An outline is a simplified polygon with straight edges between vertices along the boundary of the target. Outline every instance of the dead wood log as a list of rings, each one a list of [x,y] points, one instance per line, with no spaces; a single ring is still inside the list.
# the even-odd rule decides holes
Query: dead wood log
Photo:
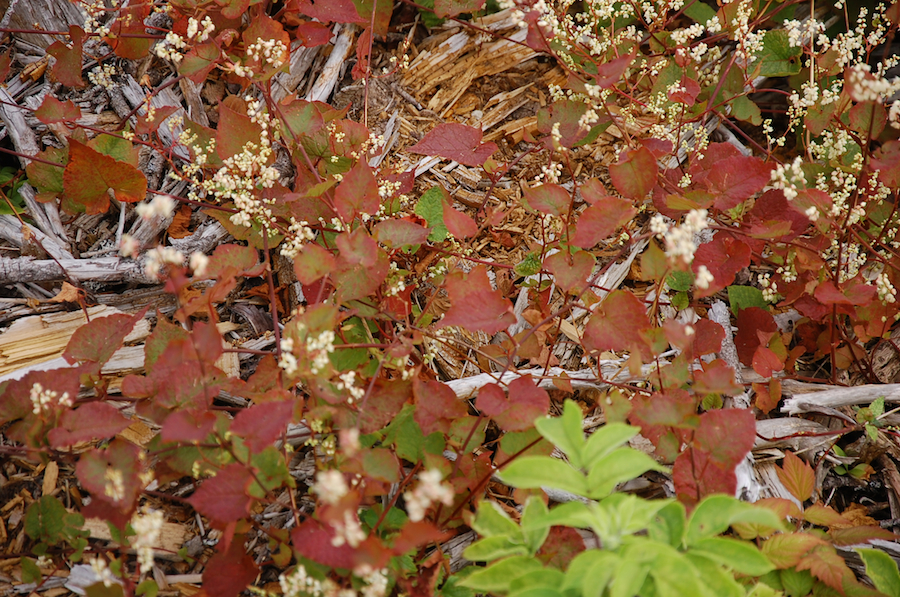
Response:
[[[12,284],[26,280],[33,282],[60,280],[70,278],[79,282],[129,282],[149,284],[156,282],[146,276],[141,263],[116,257],[84,259],[35,260],[21,257],[13,259],[0,257],[0,284]]]
[[[0,22],[0,27],[6,28],[32,30],[41,29],[48,31],[68,31],[70,25],[84,25],[86,15],[78,4],[63,0],[11,0]],[[37,33],[17,33],[16,37],[36,47],[44,49],[58,39],[56,35]]]
[[[824,385],[820,386],[813,384],[791,384],[786,381],[784,387],[786,392],[792,391],[793,395],[785,400],[781,412],[793,415],[808,412],[814,412],[822,408],[836,409],[841,407],[872,403],[880,397],[884,397],[886,402],[900,402],[900,384],[871,384],[849,387],[840,387]]]

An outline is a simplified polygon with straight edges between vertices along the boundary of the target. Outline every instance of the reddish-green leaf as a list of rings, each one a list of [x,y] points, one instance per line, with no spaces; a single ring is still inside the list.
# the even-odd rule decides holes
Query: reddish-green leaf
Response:
[[[300,555],[323,565],[335,568],[352,569],[356,563],[356,550],[345,543],[337,547],[333,545],[334,530],[309,517],[291,532],[291,541],[295,551]]]
[[[238,413],[235,417],[230,427],[231,433],[242,438],[252,452],[260,452],[275,441],[280,436],[292,419],[293,403],[289,401],[281,401],[255,405]]]
[[[34,114],[36,118],[45,124],[49,124],[68,121],[73,122],[81,118],[81,112],[79,108],[73,104],[71,100],[67,100],[63,102],[48,94],[44,99],[40,107],[35,110]]]
[[[447,276],[446,287],[450,298],[451,306],[437,326],[441,328],[456,325],[472,331],[479,330],[489,334],[494,334],[505,329],[516,321],[510,302],[503,298],[500,292],[492,289],[487,274],[486,266],[480,265],[467,274],[458,271]]]
[[[594,260],[593,255],[585,251],[579,251],[570,256],[560,251],[544,259],[544,267],[551,273],[562,290],[575,294],[579,294],[587,288],[593,270]]]
[[[30,162],[26,167],[29,182],[36,187],[37,192],[36,199],[43,202],[50,201],[56,201],[64,191],[63,178],[64,169],[56,166],[35,160]],[[40,159],[65,166],[68,160],[68,147],[60,148],[55,148],[51,146],[37,154]]]
[[[535,419],[547,414],[550,403],[549,395],[542,389],[536,386],[530,376],[518,378],[509,384],[509,398],[501,387],[492,383],[481,388],[476,399],[476,407],[484,414],[494,419],[498,426],[505,431],[521,431],[533,427]]]
[[[639,335],[650,327],[646,312],[646,307],[631,291],[618,290],[611,293],[595,310],[585,329],[583,341],[585,348],[590,351],[614,351],[627,350],[643,344]]]
[[[201,408],[177,410],[166,418],[160,432],[160,438],[166,442],[197,443],[206,439],[214,430],[217,420],[216,414]]]
[[[115,314],[105,317],[97,317],[77,329],[72,336],[62,356],[70,363],[83,362],[102,364],[107,362],[121,345],[125,338],[131,331],[138,321],[142,320],[149,306],[132,316],[124,314]]]
[[[738,330],[734,339],[739,358],[746,365],[752,365],[753,359],[757,349],[761,344],[759,333],[763,333],[770,338],[777,330],[777,326],[772,315],[768,312],[758,307],[748,307],[739,311],[737,317],[737,324]]]
[[[803,557],[816,547],[826,545],[824,540],[816,536],[806,533],[795,532],[788,534],[777,534],[771,537],[764,542],[761,550],[778,569],[788,569],[797,565]]]
[[[815,487],[815,476],[814,472],[810,466],[799,458],[791,451],[786,451],[784,460],[781,468],[776,469],[778,477],[789,493],[802,502],[806,501],[811,497]]]
[[[821,504],[814,504],[804,510],[803,517],[806,521],[816,525],[827,527],[837,526],[842,527],[847,527],[852,526],[851,521],[844,517],[832,508]],[[781,473],[778,478],[781,478]]]
[[[69,162],[64,171],[63,180],[67,208],[93,214],[103,213],[108,209],[110,189],[118,201],[132,203],[142,200],[146,195],[147,181],[142,172],[133,166],[100,153],[74,139],[70,139],[69,152]]]
[[[701,395],[710,394],[722,394],[731,396],[735,396],[743,392],[743,387],[737,384],[734,379],[735,372],[726,362],[721,359],[716,359],[708,363],[703,363],[702,370],[694,372],[694,391]]]
[[[391,422],[406,402],[412,395],[412,385],[410,381],[400,380],[388,380],[384,378],[377,378],[371,394],[368,399],[360,405],[359,424],[361,432],[368,433],[382,429],[386,425]]]
[[[498,149],[496,144],[492,142],[481,144],[483,134],[481,129],[459,124],[451,123],[449,124],[440,124],[433,129],[418,143],[408,148],[409,152],[446,158],[468,166],[481,166]]]
[[[625,151],[620,154],[618,163],[609,165],[609,174],[614,186],[621,194],[630,199],[643,200],[656,185],[658,167],[655,159],[649,149],[643,146],[639,148]]]
[[[700,356],[719,352],[725,336],[725,331],[721,325],[706,318],[699,320],[691,325],[694,329],[694,337],[693,348],[694,356]]]
[[[392,218],[379,222],[373,230],[375,239],[380,243],[385,244],[390,247],[395,248],[422,244],[426,242],[431,230],[409,220]]]
[[[233,96],[231,102],[225,101],[219,104],[219,120],[216,135],[216,151],[223,160],[243,152],[248,143],[253,143],[258,149],[260,138],[261,127],[244,114],[245,107],[242,101]]]
[[[571,193],[560,186],[555,184],[542,184],[531,188],[527,188],[524,193],[524,202],[530,207],[543,213],[550,214],[557,216],[562,216],[568,213],[571,203]]]
[[[249,514],[250,499],[246,493],[252,479],[245,465],[238,463],[232,463],[219,470],[215,476],[204,481],[199,488],[187,501],[199,512],[210,519],[222,524],[240,520]]]
[[[335,209],[345,222],[351,222],[361,213],[373,215],[379,211],[380,201],[377,184],[371,168],[363,161],[359,161],[350,171],[343,175],[343,179],[335,191]]]
[[[294,270],[297,277],[300,282],[305,285],[309,285],[326,275],[332,272],[336,266],[336,260],[331,252],[317,244],[308,242],[294,260]]]
[[[105,402],[90,402],[75,409],[71,409],[64,412],[57,427],[50,430],[48,436],[51,446],[55,449],[62,449],[82,442],[113,437],[129,425],[130,421],[121,415],[117,408]]]
[[[72,25],[69,29],[69,36],[71,40],[71,47],[58,40],[47,48],[47,53],[57,59],[52,68],[53,75],[59,82],[68,87],[81,87],[85,85],[81,77],[83,53],[83,46],[85,35],[84,30],[80,27]]]
[[[291,39],[280,22],[269,17],[265,12],[257,13],[250,21],[250,25],[242,32],[242,37],[246,46],[262,42],[279,41],[285,51],[279,54],[273,53],[272,57],[265,56],[260,51],[253,59],[248,53],[245,65],[251,68],[255,74],[254,80],[265,81],[284,69],[290,61],[289,49],[291,45]],[[268,62],[269,59],[274,60],[274,64]],[[276,51],[279,46],[275,45]]]
[[[140,60],[147,56],[155,40],[146,35],[144,20],[149,16],[151,8],[150,3],[136,2],[119,8],[118,16],[111,25],[110,30],[111,35],[103,37],[103,41],[112,48],[119,57],[129,60]]]
[[[766,346],[761,345],[755,350],[751,365],[754,371],[761,376],[768,379],[774,372],[782,370],[784,366],[782,359],[772,350]]]
[[[611,196],[606,196],[596,200],[591,206],[578,216],[576,223],[576,231],[571,244],[587,249],[593,247],[599,242],[609,237],[621,226],[630,220],[637,213],[631,201]]]
[[[832,546],[820,546],[815,548],[800,561],[795,568],[799,571],[809,570],[813,576],[820,580],[830,587],[843,593],[843,579],[850,579],[855,580],[855,576],[843,559]]]
[[[180,106],[169,105],[158,108],[155,111],[153,120],[148,120],[146,114],[137,116],[137,124],[134,132],[140,135],[155,132],[164,121],[177,111],[181,110]]]
[[[895,534],[890,531],[876,526],[863,525],[847,528],[839,528],[831,529],[828,533],[831,539],[832,543],[838,546],[846,546],[863,544],[875,540],[893,541],[897,538]]]
[[[178,67],[179,74],[186,77],[198,85],[202,84],[211,71],[215,68],[217,62],[221,56],[221,52],[218,46],[212,42],[193,45],[185,55]]]
[[[82,454],[76,466],[76,475],[83,486],[97,501],[114,506],[117,510],[130,512],[141,489],[139,477],[139,448],[130,442],[116,438],[104,450],[94,449]]]
[[[436,431],[447,432],[452,419],[468,416],[468,412],[466,402],[458,398],[451,388],[445,384],[435,381],[417,381],[413,385],[413,391],[417,405],[414,414],[414,418],[426,436]]]
[[[333,275],[339,298],[341,302],[360,299],[374,293],[385,279],[389,270],[389,261],[387,256],[374,239],[370,237],[364,228],[359,228],[351,233],[342,233],[334,240],[340,252]]]
[[[434,5],[436,15],[441,18],[447,18],[454,17],[463,13],[472,13],[481,10],[485,4],[485,0],[435,0]]]

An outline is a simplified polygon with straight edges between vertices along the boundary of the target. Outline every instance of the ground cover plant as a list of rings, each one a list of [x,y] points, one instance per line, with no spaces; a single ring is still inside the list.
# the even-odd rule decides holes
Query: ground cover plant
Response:
[[[256,595],[900,595],[900,575],[890,554],[860,544],[894,541],[898,515],[896,393],[875,355],[896,359],[900,158],[900,81],[891,77],[900,5],[755,1],[456,2],[171,0],[81,4],[87,19],[53,35],[42,75],[53,79],[30,113],[46,135],[32,154],[7,148],[28,165],[3,170],[6,211],[54,273],[39,280],[89,321],[72,333],[62,355],[67,365],[0,381],[0,454],[14,467],[68,475],[69,489],[37,481],[17,494],[21,516],[3,532],[17,538],[3,555],[13,583],[41,592],[62,572],[79,570],[91,597],[170,594]],[[417,64],[409,48],[442,22],[529,50],[563,75],[541,92],[532,123],[494,141],[478,126],[446,118],[396,149],[369,97]],[[173,306],[89,318],[96,287],[80,279],[27,224],[58,208],[64,217],[115,221],[115,268],[129,268],[130,285],[162,287]],[[359,99],[343,109],[279,87],[301,51],[333,43],[334,23],[358,32],[352,70]],[[759,487],[748,455],[781,406],[800,409],[817,429],[786,432],[775,440],[820,440],[814,450],[780,443],[772,470],[781,489]],[[143,101],[112,125],[89,125],[78,93],[113,94],[137,73]],[[260,332],[272,348],[255,349],[223,342],[229,309],[247,295],[266,307]],[[423,184],[418,167],[430,158],[476,172],[482,185],[474,201],[445,184]],[[795,404],[798,382],[871,388],[861,403]],[[118,352],[149,319],[140,369],[118,379],[107,372]],[[175,248],[197,223],[224,227],[230,237],[208,251]],[[202,543],[160,551],[164,524],[196,520]],[[208,90],[215,98],[208,110],[153,104],[173,88]],[[518,240],[503,228],[515,211],[531,218],[533,234]],[[514,262],[483,253],[487,241],[525,248]],[[438,361],[448,353],[470,373],[453,380]],[[199,573],[199,586],[173,588],[172,571]],[[0,62],[5,75],[17,69],[12,45]],[[225,364],[239,353],[247,363],[236,375]],[[501,31],[484,18],[499,14],[513,27]],[[599,167],[585,165],[605,150],[613,159]],[[89,530],[90,518],[105,522],[105,538]],[[151,180],[151,161],[174,186]],[[142,442],[129,433],[138,424],[149,431]],[[304,299],[290,301],[294,282]]]

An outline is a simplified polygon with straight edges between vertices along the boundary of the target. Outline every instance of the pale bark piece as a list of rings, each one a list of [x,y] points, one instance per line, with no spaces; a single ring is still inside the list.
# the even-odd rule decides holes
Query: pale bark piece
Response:
[[[295,92],[302,82],[307,78],[307,74],[315,58],[319,54],[320,48],[307,48],[302,46],[299,40],[292,43],[289,69],[287,73],[280,73],[272,79],[272,97],[275,102],[279,103],[290,94]]]
[[[42,231],[26,223],[28,230],[31,234],[49,255],[59,260],[74,260],[74,256],[69,252],[68,248],[55,237],[49,236]],[[22,224],[14,215],[2,214],[0,218],[0,238],[4,239],[20,248],[26,244],[22,231]],[[30,278],[13,278],[12,282],[31,281],[37,281]]]
[[[84,313],[80,311],[63,312],[27,317],[18,320],[0,334],[0,375],[55,359],[61,356],[76,329],[87,323]],[[134,342],[147,337],[150,332],[149,322],[145,319],[138,322],[130,334],[125,339],[125,343]],[[92,320],[120,313],[118,309],[106,306],[88,307],[88,312]]]
[[[78,4],[64,0],[12,0],[9,5],[0,23],[3,28],[34,30],[39,28],[49,31],[67,31],[70,25],[84,26],[86,15]],[[16,33],[15,37],[39,48],[46,48],[59,38],[53,35],[36,33]]]
[[[826,432],[830,429],[817,422],[805,419],[793,418],[777,418],[757,421],[757,437],[753,450],[758,451],[774,448],[783,449],[787,448],[795,452],[809,452],[813,454],[830,447],[834,440],[833,436],[816,436],[812,435]]]
[[[177,554],[188,537],[188,532],[184,526],[180,524],[165,522],[162,526],[157,544],[153,546],[155,557],[171,560],[181,560]],[[87,518],[82,528],[90,532],[90,539],[113,541],[107,522],[97,518]],[[128,550],[131,554],[135,550]]]
[[[336,24],[335,29],[335,36],[331,53],[329,57],[318,76],[314,85],[305,98],[306,100],[326,102],[334,90],[345,62],[352,52],[353,48],[353,43],[356,38],[357,27],[352,24]]]
[[[849,387],[822,386],[821,390],[804,392],[795,390],[790,398],[785,399],[781,412],[792,415],[808,412],[815,412],[817,408],[825,408],[836,409],[840,407],[869,404],[883,396],[886,402],[900,402],[900,384],[868,384],[859,386]],[[785,392],[789,391],[794,386],[786,385]]]
[[[148,284],[156,282],[145,275],[142,265],[137,262],[116,257],[107,258],[42,260],[0,258],[0,284],[12,284],[24,281],[34,282],[62,280],[67,277],[80,282],[90,281],[95,282],[131,282]]]

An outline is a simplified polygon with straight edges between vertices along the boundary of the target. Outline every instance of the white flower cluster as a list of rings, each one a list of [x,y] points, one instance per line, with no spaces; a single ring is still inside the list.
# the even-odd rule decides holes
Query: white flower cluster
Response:
[[[334,332],[330,330],[322,331],[317,337],[307,336],[306,343],[306,350],[308,354],[312,356],[311,371],[314,375],[319,373],[328,365],[329,361],[328,355],[334,351],[334,342],[335,336]]]
[[[309,227],[309,223],[305,221],[297,221],[291,220],[285,240],[281,245],[280,254],[290,259],[294,259],[301,251],[306,242],[314,240],[316,236],[315,231]]]
[[[43,388],[42,384],[35,382],[30,391],[30,400],[32,404],[32,410],[35,415],[40,415],[41,413],[50,409],[51,405],[55,404],[69,409],[74,403],[74,398],[69,396],[68,392],[64,392],[61,396],[55,391]]]
[[[206,16],[201,22],[192,17],[188,18],[187,37],[200,43],[207,41],[216,28],[210,17]]]
[[[164,39],[155,46],[154,51],[158,57],[164,60],[169,60],[179,65],[183,58],[182,50],[186,48],[187,44],[181,36],[172,31],[167,33]]]
[[[805,187],[806,179],[801,167],[803,162],[801,157],[797,156],[790,165],[780,164],[771,172],[771,187],[783,190],[785,196],[789,201],[794,199],[798,194],[798,184]]]
[[[362,578],[363,581],[367,583],[365,587],[362,588],[360,597],[385,597],[388,587],[388,570],[384,568],[380,570],[366,570],[367,566],[363,565],[354,570],[354,574]]]
[[[311,489],[313,493],[317,494],[324,503],[331,505],[338,503],[349,491],[349,487],[342,473],[336,470],[317,471],[316,478],[316,482]]]
[[[124,476],[121,470],[111,467],[107,467],[104,474],[104,495],[116,501],[120,501],[124,499],[125,495],[125,491]]]
[[[183,266],[185,261],[184,255],[179,251],[171,247],[159,246],[146,252],[146,260],[144,268],[147,277],[154,280],[158,280],[160,273],[166,265]]]
[[[700,265],[695,276],[695,283],[696,287],[703,290],[708,289],[710,285],[714,280],[714,276],[705,265]]]
[[[767,273],[758,276],[758,282],[762,290],[762,297],[766,302],[775,303],[778,299],[778,291],[776,282],[771,280],[771,274]]]
[[[168,195],[156,195],[151,202],[141,202],[135,206],[135,213],[145,220],[150,220],[156,217],[163,219],[171,217],[177,204],[177,202]]]
[[[302,564],[298,564],[290,575],[281,574],[278,579],[284,597],[346,597],[355,596],[355,591],[351,591],[349,595],[339,590],[336,584],[329,579],[319,580],[309,575]]]
[[[256,42],[247,46],[247,56],[251,59],[256,59],[277,68],[284,64],[288,49],[282,41],[273,39],[265,40],[258,38]]]
[[[895,287],[892,284],[886,273],[880,273],[876,280],[876,287],[878,294],[880,300],[887,304],[891,304],[896,302],[896,296],[897,292]]]
[[[365,388],[355,386],[356,375],[356,371],[351,370],[340,374],[339,377],[339,381],[334,384],[338,390],[346,390],[350,395],[347,400],[348,404],[352,404],[365,396]]]
[[[154,562],[154,546],[159,545],[164,519],[162,512],[144,507],[141,512],[135,512],[130,523],[136,534],[131,540],[131,546],[136,550],[141,574],[149,573],[152,569]]]
[[[117,74],[117,70],[114,65],[107,63],[93,69],[88,73],[88,77],[91,83],[102,87],[108,90],[113,88],[115,84],[111,77]]]
[[[854,101],[861,102],[870,101],[880,103],[900,90],[900,76],[891,80],[873,73],[870,65],[866,63],[858,63],[850,67],[847,79],[851,97]]]
[[[703,209],[698,210],[694,209],[689,212],[680,226],[669,226],[661,214],[657,214],[650,220],[650,229],[653,234],[663,238],[666,246],[666,255],[671,259],[679,258],[686,264],[690,264],[693,260],[697,245],[694,240],[695,234],[708,227],[707,216],[707,210]],[[707,273],[711,282],[711,274]],[[704,281],[708,276],[704,274]]]
[[[296,374],[298,370],[298,362],[296,357],[293,353],[294,347],[294,340],[291,338],[282,338],[280,346],[281,350],[281,355],[278,364],[281,369],[285,371],[288,376],[292,376]]]
[[[413,491],[404,493],[409,519],[414,522],[423,520],[426,512],[433,502],[440,502],[447,506],[452,505],[454,494],[452,487],[448,484],[442,482],[442,473],[436,469],[429,469],[419,474],[419,483]]]
[[[198,251],[196,251],[191,254],[189,261],[190,268],[195,276],[200,277],[204,276],[209,263],[209,257],[203,253]]]
[[[103,583],[105,587],[110,587],[119,581],[112,573],[105,559],[98,557],[94,557],[88,561],[92,569],[98,578],[99,582]]]
[[[367,535],[363,530],[359,520],[356,514],[348,510],[343,513],[343,522],[333,523],[331,525],[335,533],[331,540],[331,544],[335,547],[339,547],[346,544],[353,548],[357,547],[365,540]]]

